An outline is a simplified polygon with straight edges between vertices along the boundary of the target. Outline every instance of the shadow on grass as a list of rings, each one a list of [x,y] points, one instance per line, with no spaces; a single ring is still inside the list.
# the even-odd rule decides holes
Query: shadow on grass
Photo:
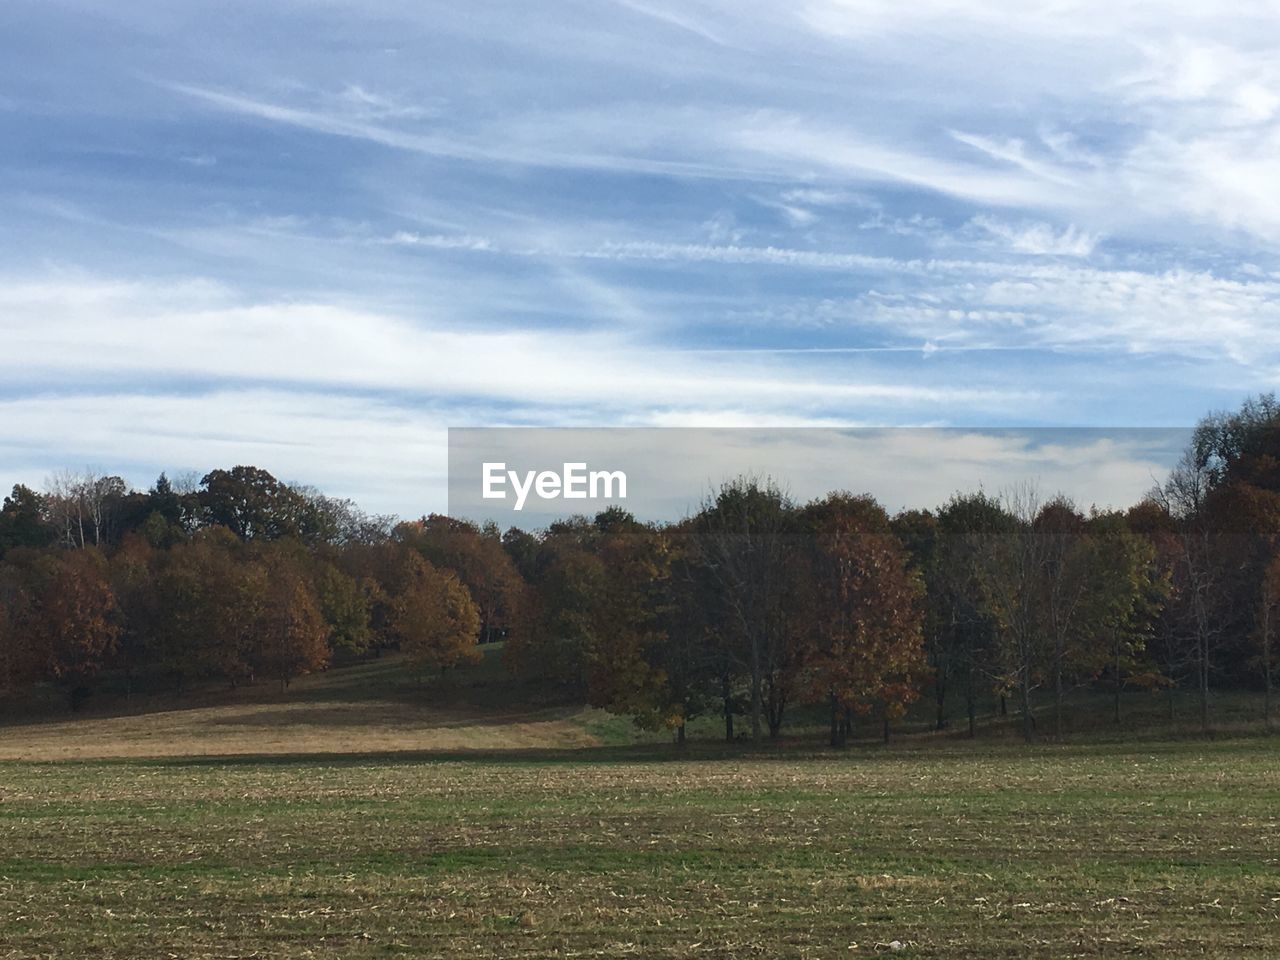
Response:
[[[1109,740],[1042,741],[1029,744],[1018,741],[947,737],[925,738],[911,737],[887,744],[869,740],[834,749],[817,737],[785,737],[756,744],[749,741],[690,741],[682,748],[672,743],[640,743],[627,745],[297,753],[254,753],[202,756],[64,761],[180,768],[331,766],[336,767],[398,766],[408,764],[444,764],[584,766],[648,763],[819,762],[844,763],[889,763],[930,759],[945,763],[1003,759],[1012,762],[1106,756],[1153,758],[1166,754],[1184,759],[1197,744],[1213,754],[1254,754],[1280,747],[1280,738],[1258,729],[1211,732],[1204,736],[1166,736]]]

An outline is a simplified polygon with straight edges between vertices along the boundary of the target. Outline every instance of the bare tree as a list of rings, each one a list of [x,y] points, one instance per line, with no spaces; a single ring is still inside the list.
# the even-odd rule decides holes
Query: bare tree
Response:
[[[101,475],[90,469],[79,472],[61,470],[52,475],[47,482],[49,506],[60,531],[61,540],[66,547],[82,548],[90,544],[99,546],[112,535],[119,505],[128,492],[128,486],[121,477]]]
[[[85,530],[84,501],[82,495],[82,478],[67,468],[54,473],[46,480],[46,501],[50,513],[59,531],[60,540],[64,546],[72,548],[85,546]]]
[[[1210,723],[1210,681],[1215,653],[1222,642],[1231,617],[1225,607],[1229,600],[1229,585],[1225,582],[1230,565],[1223,551],[1230,539],[1215,529],[1205,507],[1212,485],[1214,468],[1206,457],[1193,448],[1183,456],[1164,485],[1153,492],[1152,496],[1177,523],[1177,552],[1175,572],[1175,622],[1189,654],[1188,660],[1194,665],[1202,730],[1208,731]]]

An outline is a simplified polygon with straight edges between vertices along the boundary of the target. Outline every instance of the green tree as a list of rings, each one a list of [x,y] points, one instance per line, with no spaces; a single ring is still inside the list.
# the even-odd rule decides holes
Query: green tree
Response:
[[[294,538],[313,543],[322,542],[335,535],[336,530],[329,516],[304,494],[277,479],[265,470],[250,466],[237,466],[230,470],[215,469],[201,479],[202,490],[199,497],[205,525],[221,525],[243,540],[272,540]]]
[[[1101,513],[1089,519],[1087,555],[1084,562],[1088,574],[1087,605],[1084,615],[1085,636],[1083,666],[1095,675],[1105,666],[1111,670],[1113,687],[1113,719],[1118,726],[1121,722],[1121,693],[1127,681],[1148,687],[1156,675],[1149,667],[1148,642],[1168,594],[1169,582],[1165,571],[1161,568],[1156,547],[1149,539],[1131,529],[1128,516],[1117,513]]]
[[[0,559],[11,549],[22,547],[39,548],[53,543],[58,533],[51,522],[45,498],[35,491],[21,484],[16,484],[0,506]]]
[[[364,654],[369,648],[373,640],[370,591],[363,589],[358,581],[326,560],[318,560],[314,576],[314,586],[323,618],[327,626],[328,643],[331,649],[353,655]]]

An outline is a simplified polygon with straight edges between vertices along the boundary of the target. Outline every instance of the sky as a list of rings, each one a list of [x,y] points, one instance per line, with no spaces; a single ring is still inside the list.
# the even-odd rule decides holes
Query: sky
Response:
[[[146,486],[157,476],[249,463],[403,517],[445,508],[447,427],[969,427],[985,451],[990,428],[1181,427],[1277,383],[1280,357],[1280,3],[918,0],[486,2],[94,2],[8,0],[0,11],[0,484],[41,484],[57,468],[91,468]],[[938,461],[927,495],[942,495],[970,476]],[[1148,451],[1116,444],[1112,456],[1149,474]]]

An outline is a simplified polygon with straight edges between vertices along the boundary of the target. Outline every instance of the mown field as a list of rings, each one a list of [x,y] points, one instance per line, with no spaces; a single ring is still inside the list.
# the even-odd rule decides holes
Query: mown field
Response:
[[[617,749],[450,757],[443,755],[327,756],[0,763],[0,957],[837,957],[881,954],[947,958],[1142,956],[1167,957],[1280,957],[1280,767],[1274,742],[1260,738],[1178,745],[961,748],[957,746],[794,757],[705,754],[670,761]]]

